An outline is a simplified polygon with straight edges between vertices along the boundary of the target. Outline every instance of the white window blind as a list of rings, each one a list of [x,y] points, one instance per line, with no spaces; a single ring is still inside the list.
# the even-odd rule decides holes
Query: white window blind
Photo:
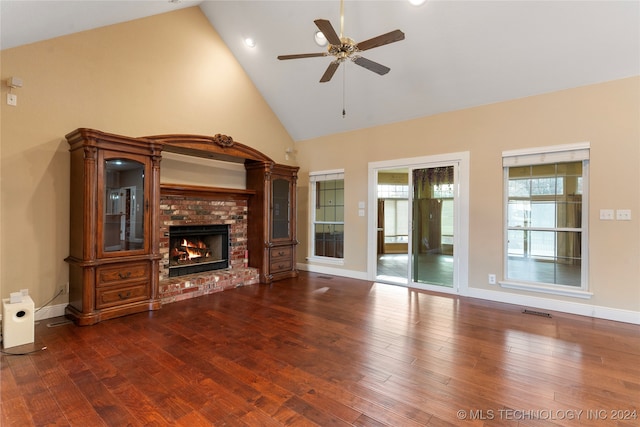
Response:
[[[309,178],[311,183],[323,181],[335,180],[344,179],[344,172],[341,170],[332,170],[334,171],[313,172],[309,174]]]
[[[506,151],[502,152],[503,162],[503,167],[508,167],[545,164],[589,160],[589,153],[590,143],[578,143],[574,144],[559,145],[551,147],[544,147]]]

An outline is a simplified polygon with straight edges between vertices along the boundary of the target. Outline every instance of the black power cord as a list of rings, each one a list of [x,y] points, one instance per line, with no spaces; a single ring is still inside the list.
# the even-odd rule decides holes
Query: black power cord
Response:
[[[51,299],[47,302],[41,306],[41,307],[34,311],[34,314],[38,312],[42,309],[47,306],[65,291],[62,289],[60,289],[58,293]]]
[[[5,355],[18,356],[22,356],[34,354],[47,349],[47,347],[46,346],[42,347],[42,348],[26,352],[17,353],[9,352],[0,349],[0,353]]]

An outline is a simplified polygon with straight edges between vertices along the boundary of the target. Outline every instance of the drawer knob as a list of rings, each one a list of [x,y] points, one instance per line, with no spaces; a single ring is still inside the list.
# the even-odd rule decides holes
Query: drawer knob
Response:
[[[131,276],[131,272],[129,271],[125,273],[119,272],[118,275],[120,279],[126,279],[130,277]]]
[[[126,293],[120,292],[118,294],[119,298],[122,300],[129,298],[131,295],[131,291],[127,291]]]

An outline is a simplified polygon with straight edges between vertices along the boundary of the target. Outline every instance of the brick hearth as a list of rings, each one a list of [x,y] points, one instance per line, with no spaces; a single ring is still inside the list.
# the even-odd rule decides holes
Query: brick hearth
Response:
[[[160,290],[159,293],[163,304],[179,301],[242,286],[250,285],[259,283],[259,279],[257,269],[240,267],[182,276],[161,280],[159,286]]]
[[[244,190],[233,190],[204,187],[164,185],[161,187],[160,204],[160,253],[162,257],[160,264],[159,296],[163,304],[201,296],[231,288],[259,283],[259,273],[257,269],[246,266],[247,244],[247,220],[248,198],[252,194]],[[230,268],[170,278],[169,277],[169,227],[181,225],[206,225],[209,224],[226,224],[230,226],[229,243]]]

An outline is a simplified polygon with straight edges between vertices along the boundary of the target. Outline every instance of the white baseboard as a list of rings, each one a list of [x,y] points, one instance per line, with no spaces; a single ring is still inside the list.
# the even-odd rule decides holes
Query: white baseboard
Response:
[[[363,280],[367,280],[367,273],[363,272],[323,266],[316,265],[310,264],[298,263],[296,269],[306,271],[317,273],[332,275],[350,278]]]
[[[47,319],[55,317],[64,316],[65,307],[69,304],[65,303],[64,304],[60,304],[48,306],[42,308],[35,313],[35,321]]]
[[[584,303],[559,300],[549,298],[496,291],[476,288],[468,288],[464,296],[505,303],[513,304],[532,308],[563,312],[564,313],[579,315],[602,319],[635,324],[640,324],[640,312],[593,305]]]
[[[557,300],[549,298],[474,288],[467,288],[464,293],[458,294],[463,296],[517,305],[529,308],[542,309],[615,321],[634,324],[640,324],[640,312],[636,311],[619,309],[576,302]],[[366,272],[353,271],[323,266],[304,264],[298,264],[297,268],[301,270],[364,280],[368,280]]]

